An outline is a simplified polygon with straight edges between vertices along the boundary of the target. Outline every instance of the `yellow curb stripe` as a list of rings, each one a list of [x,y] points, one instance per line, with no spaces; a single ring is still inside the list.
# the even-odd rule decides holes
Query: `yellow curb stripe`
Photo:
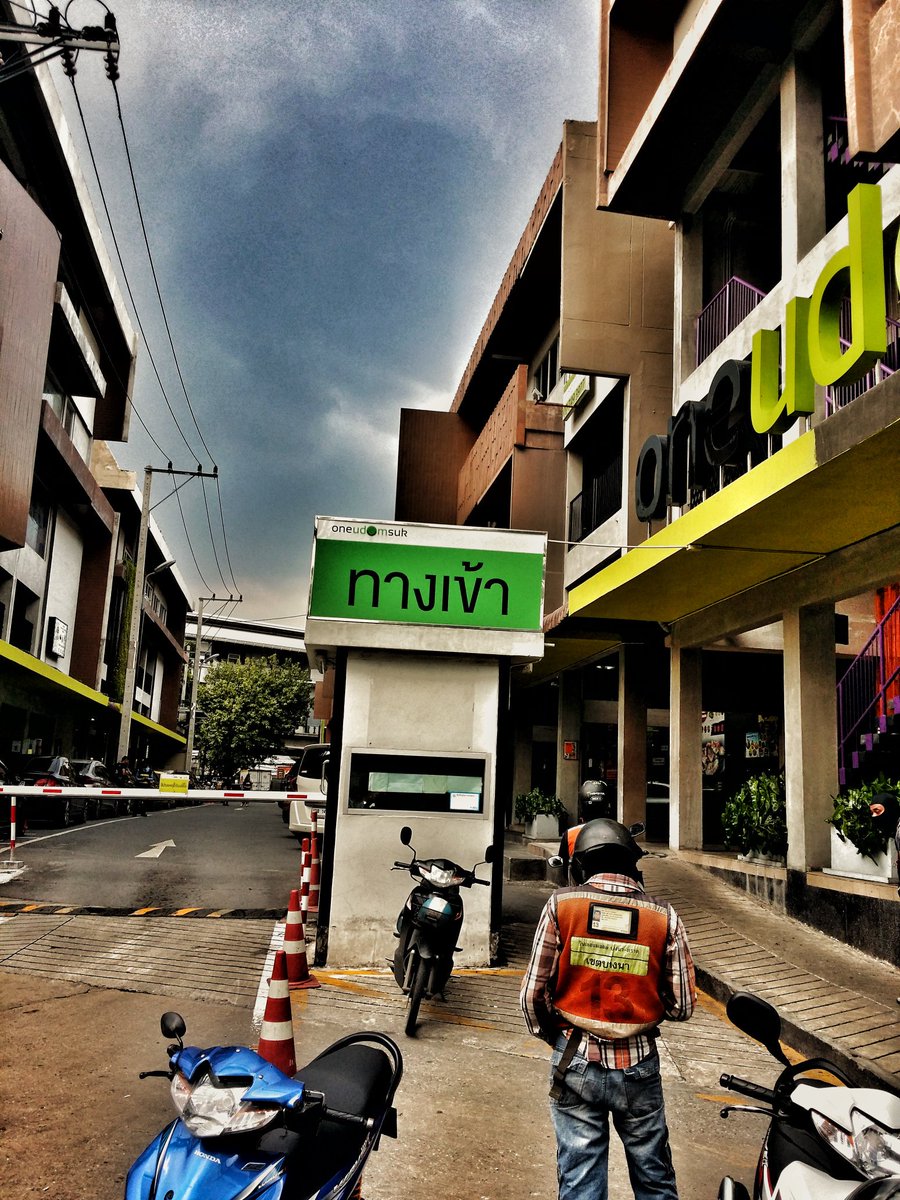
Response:
[[[172,915],[176,917],[183,916],[190,914],[190,913],[200,911],[200,907],[190,907],[184,908],[175,911]]]
[[[154,911],[159,911],[158,906],[150,906],[134,910],[130,915],[136,916],[141,915],[145,915]]]

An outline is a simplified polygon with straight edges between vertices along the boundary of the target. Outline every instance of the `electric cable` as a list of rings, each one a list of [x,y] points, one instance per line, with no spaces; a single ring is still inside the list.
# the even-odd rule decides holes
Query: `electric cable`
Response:
[[[193,459],[199,458],[186,436],[175,413],[160,375],[144,329],[124,264],[119,244],[100,177],[91,141],[73,76],[69,75],[70,80],[78,112],[104,210],[124,282],[145,347],[166,405],[180,435]]]
[[[215,476],[215,481],[218,497],[218,505],[222,528],[222,536],[226,559],[233,585],[236,591],[241,592],[242,590],[238,584],[231,562],[225,526],[223,506],[218,472]]]
[[[215,457],[204,438],[188,393],[174,343],[168,318],[162,296],[156,269],[150,245],[133,167],[132,158],[125,128],[120,99],[116,81],[111,80],[116,106],[117,116],[121,132],[134,197],[143,239],[160,309],[179,381],[198,436],[211,461],[215,466]]]
[[[215,563],[224,588],[228,588],[229,586],[225,578],[220,564],[215,542],[206,488],[206,478],[201,476],[201,487],[209,532]]]

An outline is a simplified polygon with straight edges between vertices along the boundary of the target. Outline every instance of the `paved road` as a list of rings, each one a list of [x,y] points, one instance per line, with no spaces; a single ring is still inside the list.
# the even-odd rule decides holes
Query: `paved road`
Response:
[[[193,909],[224,914],[229,910],[264,913],[284,911],[299,871],[299,847],[282,820],[272,797],[241,807],[236,803],[154,811],[146,817],[121,818],[89,823],[64,831],[34,829],[17,847],[16,858],[25,864],[24,874],[0,882],[0,904],[21,899],[82,908],[93,907],[126,913],[141,909],[170,912]]]

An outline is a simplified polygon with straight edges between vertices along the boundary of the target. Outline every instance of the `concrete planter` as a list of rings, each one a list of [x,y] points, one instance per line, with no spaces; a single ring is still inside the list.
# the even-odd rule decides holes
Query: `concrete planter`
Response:
[[[849,840],[842,839],[833,826],[831,830],[831,868],[825,868],[826,873],[883,882],[898,882],[893,844],[884,853],[877,855],[875,859],[861,855]]]
[[[538,814],[525,824],[525,835],[528,839],[543,841],[556,841],[559,837],[559,819],[555,816],[544,814]]]

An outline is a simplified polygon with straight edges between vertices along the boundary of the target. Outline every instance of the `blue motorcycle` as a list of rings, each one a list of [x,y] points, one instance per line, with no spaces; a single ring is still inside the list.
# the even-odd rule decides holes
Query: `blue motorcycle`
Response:
[[[169,1070],[140,1072],[140,1078],[168,1077],[178,1118],[161,1131],[131,1167],[126,1180],[125,1200],[347,1200],[358,1195],[363,1166],[382,1135],[397,1137],[394,1095],[402,1075],[402,1055],[391,1038],[377,1033],[348,1035],[334,1043],[290,1078],[251,1049],[237,1046],[202,1048],[182,1044],[186,1026],[179,1014],[169,1012],[161,1018],[162,1035],[177,1042],[168,1046]]]

